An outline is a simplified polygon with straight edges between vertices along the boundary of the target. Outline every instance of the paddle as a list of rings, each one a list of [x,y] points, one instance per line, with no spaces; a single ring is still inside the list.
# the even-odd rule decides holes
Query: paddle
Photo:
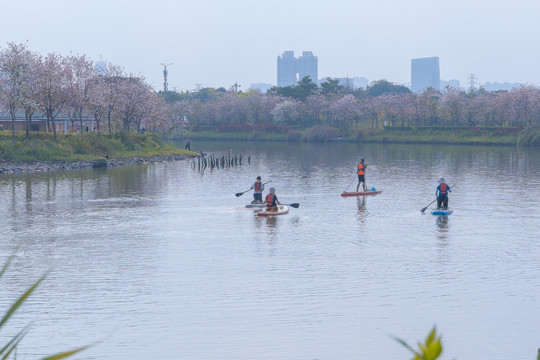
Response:
[[[238,197],[242,196],[245,193],[253,189],[251,189],[251,188],[243,192],[236,193],[235,196]],[[264,183],[262,184],[264,185],[269,183],[273,181],[269,181]]]
[[[426,209],[434,203],[437,199],[437,198],[434,200],[428,205],[420,210],[423,214],[424,213]],[[456,186],[454,185],[449,188],[451,189],[455,187]]]
[[[351,181],[347,187],[343,192],[344,193],[346,192],[348,188],[349,188],[356,179],[356,176],[355,176],[352,181]]]
[[[294,203],[290,204],[287,204],[287,206],[291,206],[292,207],[297,208],[301,205],[298,203]]]

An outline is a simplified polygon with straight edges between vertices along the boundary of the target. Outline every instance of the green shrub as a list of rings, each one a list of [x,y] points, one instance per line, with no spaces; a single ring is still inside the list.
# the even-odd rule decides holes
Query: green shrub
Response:
[[[538,126],[530,126],[521,131],[518,138],[518,145],[527,146],[540,146],[540,127]]]
[[[325,126],[315,126],[306,130],[305,137],[306,141],[328,141],[329,138],[334,138],[339,136],[339,129]]]
[[[302,134],[301,132],[296,130],[291,130],[287,135],[287,141],[292,141],[290,142],[296,141],[300,141],[302,138]]]

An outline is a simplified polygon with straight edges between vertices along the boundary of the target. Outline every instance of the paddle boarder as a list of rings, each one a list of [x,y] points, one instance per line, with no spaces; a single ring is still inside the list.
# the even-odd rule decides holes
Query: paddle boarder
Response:
[[[269,195],[268,193],[265,199],[266,207],[266,211],[269,212],[277,212],[278,210],[278,206],[276,205],[281,205],[277,198],[275,194],[275,188],[271,187],[269,190]]]
[[[363,158],[362,158],[359,163],[357,169],[358,178],[358,182],[356,192],[358,192],[360,184],[362,183],[364,193],[366,190],[367,192],[365,181],[365,171],[367,167],[367,165],[365,163]]]
[[[254,190],[254,191],[253,195],[254,199],[251,204],[262,204],[263,202],[262,197],[262,193],[264,189],[264,184],[262,183],[261,176],[257,176],[255,183],[249,188]]]
[[[444,211],[448,208],[448,193],[451,192],[450,186],[447,185],[444,178],[442,176],[439,180],[439,184],[436,189],[437,205],[437,210],[441,209],[441,204]]]

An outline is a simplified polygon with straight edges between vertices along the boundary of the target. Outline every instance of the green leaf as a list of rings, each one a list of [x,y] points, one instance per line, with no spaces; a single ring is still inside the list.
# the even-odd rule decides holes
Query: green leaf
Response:
[[[11,255],[8,259],[0,272],[0,279],[2,276],[9,266],[14,257],[14,255]]]
[[[434,360],[438,358],[442,352],[442,346],[439,340],[437,338],[437,340],[431,343],[428,347],[425,352],[425,356],[426,360]]]
[[[55,355],[44,358],[41,360],[57,360],[61,359],[66,358],[73,355],[90,347],[92,345],[88,345],[83,347],[66,352],[57,354]]]
[[[30,326],[28,325],[22,330],[14,337],[12,339],[9,343],[0,350],[0,355],[4,354],[8,349],[12,346],[12,347],[8,352],[2,359],[6,359],[14,348],[15,348],[22,339],[26,334],[27,333]]]
[[[413,360],[435,360],[441,355],[442,351],[441,337],[436,335],[436,328],[434,327],[430,332],[426,338],[425,344],[418,342],[417,344],[419,351],[415,350],[404,341],[396,337],[392,337],[408,349],[415,355]]]
[[[0,322],[0,329],[4,324],[22,304],[32,293],[40,283],[44,280],[47,275],[47,273],[44,275],[33,285],[15,302],[9,310],[4,316]]]
[[[436,330],[435,325],[432,330],[429,334],[427,338],[426,339],[426,345],[428,345],[434,341],[436,334]]]
[[[2,359],[2,360],[6,360],[14,350],[15,350],[26,334],[28,332],[29,326],[27,326],[16,335],[10,342],[2,351],[2,352],[10,346],[9,344],[12,344],[8,351],[5,354]]]
[[[395,338],[393,339],[400,343],[409,350],[413,353],[415,353],[415,350],[410,346],[403,340],[394,336],[391,337]]]

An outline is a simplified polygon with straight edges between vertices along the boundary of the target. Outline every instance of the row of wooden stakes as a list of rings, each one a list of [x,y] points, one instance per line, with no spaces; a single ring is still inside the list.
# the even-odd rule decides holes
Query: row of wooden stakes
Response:
[[[224,169],[225,168],[240,166],[242,165],[243,155],[223,155],[219,156],[211,155],[207,157],[203,154],[204,155],[198,156],[196,162],[194,159],[191,164],[193,169],[197,168],[199,172],[200,171],[204,171],[208,166],[211,170],[215,168],[219,169],[220,168]],[[247,156],[247,161],[249,165],[251,161],[251,156]]]

